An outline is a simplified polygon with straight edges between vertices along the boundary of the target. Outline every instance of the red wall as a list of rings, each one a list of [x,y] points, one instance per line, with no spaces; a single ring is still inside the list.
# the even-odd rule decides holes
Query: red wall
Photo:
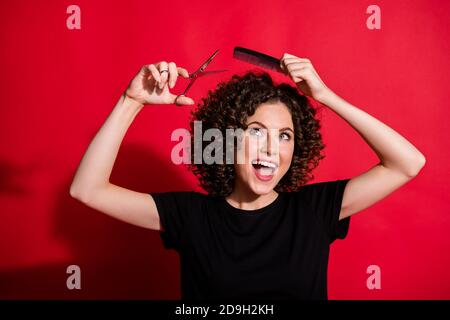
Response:
[[[329,299],[450,299],[449,187],[446,181],[449,177],[449,40],[450,2],[446,1],[319,1],[105,1],[49,1],[1,0],[0,5],[0,68],[1,72],[0,143],[0,298],[118,298],[175,299],[180,296],[178,261],[176,252],[164,250],[157,232],[124,224],[86,207],[69,196],[69,186],[76,168],[88,144],[104,121],[128,83],[142,65],[163,60],[172,61],[192,71],[216,49],[221,49],[209,69],[227,68],[231,72],[198,80],[191,92],[197,102],[218,82],[251,66],[232,59],[233,46],[244,46],[279,57],[285,52],[310,59],[326,84],[339,95],[395,129],[426,155],[427,163],[420,175],[385,199],[353,217],[348,237],[333,244],[330,259]],[[196,181],[184,167],[172,165],[170,133],[176,128],[187,127],[190,107],[147,106],[135,120],[125,138],[112,175],[111,182],[142,192],[196,189]],[[357,176],[377,163],[376,155],[354,130],[329,109],[321,110],[326,157],[316,171],[316,182]],[[82,290],[66,289],[66,268],[72,264],[80,265]],[[381,30],[368,30],[366,7],[375,3],[381,8]],[[76,3],[81,9],[81,30],[68,30],[66,7]],[[366,285],[368,265],[381,267],[381,289],[369,290]],[[181,78],[174,92],[184,89],[187,80]],[[274,73],[275,80],[291,81]]]

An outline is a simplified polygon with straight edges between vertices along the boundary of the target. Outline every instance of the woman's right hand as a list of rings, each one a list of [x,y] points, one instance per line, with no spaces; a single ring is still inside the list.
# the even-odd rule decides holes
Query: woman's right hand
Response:
[[[143,105],[150,104],[175,104],[175,100],[177,96],[173,94],[169,91],[169,87],[173,88],[175,85],[179,74],[180,75],[185,78],[189,78],[189,73],[185,68],[177,67],[175,63],[163,61],[143,66],[139,72],[130,83],[125,93],[126,97],[134,100]],[[194,100],[185,96],[180,96],[177,100],[177,105],[194,105]],[[168,70],[168,72],[160,72],[164,70]]]

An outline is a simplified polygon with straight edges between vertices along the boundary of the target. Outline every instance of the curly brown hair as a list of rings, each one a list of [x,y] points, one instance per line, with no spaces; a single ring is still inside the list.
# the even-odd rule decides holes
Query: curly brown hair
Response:
[[[214,91],[209,90],[207,96],[199,103],[197,108],[191,111],[190,129],[191,137],[191,150],[194,150],[194,121],[201,121],[202,130],[214,128],[219,129],[225,138],[227,128],[247,130],[246,119],[254,114],[258,106],[263,103],[278,102],[284,103],[290,111],[294,127],[294,147],[293,158],[289,169],[273,190],[280,192],[291,192],[296,191],[315,176],[311,173],[325,156],[320,153],[324,146],[320,130],[320,122],[315,117],[317,111],[313,107],[306,96],[300,94],[296,88],[286,83],[275,84],[268,73],[257,70],[250,70],[241,76],[237,74],[233,75],[229,81],[219,83]],[[209,195],[226,197],[234,190],[235,172],[234,164],[227,164],[224,157],[223,164],[207,164],[203,162],[199,164],[194,164],[194,152],[191,152],[191,162],[188,166],[194,175],[198,178],[200,185]],[[205,147],[210,144],[202,140],[202,154]]]

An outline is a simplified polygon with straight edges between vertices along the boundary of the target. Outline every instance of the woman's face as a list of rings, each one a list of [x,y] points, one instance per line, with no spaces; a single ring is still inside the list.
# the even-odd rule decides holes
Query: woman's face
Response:
[[[280,102],[262,103],[256,110],[254,114],[247,119],[246,124],[249,126],[245,132],[242,158],[241,163],[237,162],[235,165],[236,177],[236,183],[240,184],[241,189],[245,189],[259,195],[270,193],[288,170],[291,164],[294,150],[294,128],[291,114],[287,106]]]

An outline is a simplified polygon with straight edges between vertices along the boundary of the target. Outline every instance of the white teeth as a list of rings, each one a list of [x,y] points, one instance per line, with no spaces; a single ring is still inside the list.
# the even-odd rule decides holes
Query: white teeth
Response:
[[[264,176],[268,176],[272,175],[274,170],[270,168],[266,168],[264,167],[260,169],[259,168],[259,173]]]
[[[273,168],[271,169],[276,169],[276,164],[270,162],[264,161],[260,161],[254,160],[253,159],[252,164],[257,164],[262,165],[266,167]]]

